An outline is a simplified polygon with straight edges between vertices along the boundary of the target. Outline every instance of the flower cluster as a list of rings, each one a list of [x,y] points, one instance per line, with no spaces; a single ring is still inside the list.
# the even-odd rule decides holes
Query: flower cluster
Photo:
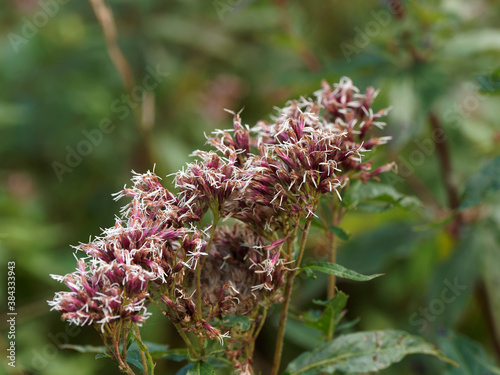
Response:
[[[222,345],[227,337],[226,354],[243,373],[251,373],[253,343],[261,328],[266,311],[282,298],[282,289],[288,274],[294,270],[294,240],[301,227],[301,219],[314,217],[319,197],[326,195],[338,200],[350,179],[366,181],[392,168],[392,163],[371,171],[371,163],[363,160],[364,153],[387,141],[388,137],[368,138],[370,128],[384,126],[380,119],[387,111],[372,112],[371,106],[377,92],[370,88],[362,95],[348,78],[344,78],[332,87],[324,82],[321,90],[315,93],[315,99],[301,99],[289,102],[286,107],[279,110],[272,123],[261,121],[252,128],[242,125],[240,113],[233,113],[233,130],[216,130],[208,142],[215,150],[194,152],[199,159],[175,175],[176,194],[167,190],[154,173],[134,174],[132,186],[116,194],[116,200],[127,196],[132,200],[124,206],[114,226],[90,243],[77,246],[87,256],[78,262],[78,272],[55,278],[65,283],[71,291],[58,293],[49,304],[62,313],[62,319],[78,325],[92,325],[111,340],[116,339],[114,328],[119,322],[140,325],[150,314],[147,310],[149,304],[154,304],[172,321],[191,348],[189,333],[198,340],[201,356],[206,339],[219,339]],[[237,325],[224,323],[230,316],[243,316],[249,318],[250,328],[244,330]],[[231,225],[222,225],[228,218]]]
[[[381,128],[386,124],[379,119],[387,113],[385,109],[374,113],[371,106],[378,92],[369,87],[364,94],[360,94],[349,78],[345,77],[332,87],[326,82],[322,82],[322,89],[315,93],[315,100],[303,98],[288,102],[286,107],[279,109],[273,123],[262,121],[252,128],[242,126],[240,115],[234,113],[233,130],[215,132],[209,143],[227,157],[232,156],[238,166],[244,170],[240,174],[248,177],[244,186],[235,196],[239,197],[228,204],[227,214],[239,219],[259,232],[263,230],[290,232],[288,225],[290,217],[295,219],[314,214],[314,203],[320,195],[334,193],[341,199],[341,191],[351,179],[360,179],[364,182],[394,168],[395,164],[390,163],[371,171],[371,161],[363,162],[363,155],[377,146],[386,143],[391,137],[368,137],[368,131],[374,126]]]
[[[57,310],[62,312],[62,318],[76,325],[100,325],[102,333],[113,331],[113,325],[119,321],[127,320],[140,324],[145,321],[150,314],[146,312],[147,285],[153,274],[137,266],[123,263],[113,262],[109,263],[97,262],[86,263],[82,259],[78,263],[78,270],[63,277],[52,275],[54,279],[63,282],[70,288],[72,292],[59,292],[50,303]]]

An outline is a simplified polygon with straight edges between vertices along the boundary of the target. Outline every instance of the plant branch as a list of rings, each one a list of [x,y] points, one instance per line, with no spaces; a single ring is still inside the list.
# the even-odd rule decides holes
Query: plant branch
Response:
[[[336,263],[337,249],[337,237],[331,229],[332,228],[327,228],[328,232],[328,247],[329,263]],[[336,279],[335,275],[332,274],[328,276],[328,287],[327,298],[332,299],[335,295]],[[337,208],[335,204],[332,204],[332,212],[331,225],[334,226],[338,225],[337,220]]]
[[[447,194],[449,207],[453,212],[459,207],[460,201],[457,188],[453,181],[451,160],[449,150],[445,138],[439,137],[442,138],[440,142],[435,139],[438,137],[433,137],[435,144],[441,169],[444,184]],[[461,214],[457,213],[449,227],[449,232],[453,237],[458,238],[462,224],[463,219]],[[440,122],[436,114],[430,111],[429,117],[429,121],[432,131],[437,134],[445,134]]]
[[[105,39],[109,56],[119,73],[126,91],[129,92],[135,87],[135,81],[129,64],[118,44],[118,35],[115,20],[112,11],[104,2],[104,0],[90,0],[91,5],[102,29]]]
[[[283,348],[287,316],[292,294],[293,284],[297,271],[293,271],[288,275],[285,288],[284,299],[281,310],[279,325],[277,336],[276,345],[272,368],[271,375],[277,375],[280,367]],[[307,219],[302,236],[299,251],[295,265],[296,268],[299,268],[303,257],[308,234],[312,220],[314,216],[310,215]],[[288,253],[291,254],[293,247],[294,235],[288,241],[289,250]]]
[[[117,360],[121,371],[125,372],[129,375],[135,375],[134,371],[129,366],[124,358],[122,358],[119,346],[119,340],[114,339],[113,337],[112,341],[114,356],[116,360]]]
[[[448,197],[448,203],[450,208],[454,210],[458,207],[460,202],[458,193],[456,187],[453,182],[452,173],[452,168],[451,161],[447,144],[445,140],[439,142],[435,139],[435,144],[438,155],[440,165],[442,173],[444,185],[446,189]],[[444,134],[444,131],[437,116],[432,112],[429,115],[429,120],[431,128],[435,133]]]
[[[110,7],[106,5],[104,0],[89,0],[103,33],[107,50],[112,62],[119,74],[125,90],[130,97],[136,87],[134,76],[130,65],[118,43],[118,34],[115,19],[112,11]],[[144,148],[147,152],[150,162],[155,160],[152,148],[150,147],[151,141],[151,130],[154,125],[155,114],[155,109],[154,93],[144,89],[140,107],[131,103],[131,107],[142,138]]]
[[[188,349],[188,350],[193,358],[197,358],[198,356],[198,352],[197,354],[196,350],[186,334],[182,329],[179,324],[173,323],[174,325],[181,337],[184,341]]]
[[[149,373],[151,375],[155,374],[154,373],[154,368],[155,366],[151,355],[146,345],[143,343],[138,325],[134,323],[134,329],[136,337],[138,341],[141,358],[144,370],[145,373]]]

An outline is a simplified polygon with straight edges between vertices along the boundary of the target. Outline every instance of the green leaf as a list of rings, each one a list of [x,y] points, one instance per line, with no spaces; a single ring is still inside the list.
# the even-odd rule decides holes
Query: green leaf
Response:
[[[358,272],[367,274],[376,273],[385,268],[396,259],[405,258],[409,256],[416,240],[425,234],[416,233],[412,230],[413,222],[399,221],[382,222],[376,227],[372,229],[367,229],[355,236],[349,241],[342,244],[342,250],[338,253],[337,262],[348,268],[356,268]]]
[[[144,344],[153,358],[165,358],[165,354],[166,355],[173,352],[177,353],[184,352],[182,353],[187,353],[187,349],[168,349],[167,345],[152,342],[144,341]]]
[[[214,323],[215,326],[219,326],[232,327],[236,325],[238,325],[241,330],[242,331],[246,331],[251,328],[251,323],[250,319],[246,316],[240,315],[229,315],[225,317],[220,321]]]
[[[410,210],[418,208],[420,206],[420,202],[417,198],[404,195],[398,192],[393,186],[385,184],[373,182],[369,182],[365,184],[359,181],[355,181],[347,191],[343,198],[343,205],[350,209],[365,212],[384,212],[394,207],[398,207]]]
[[[146,347],[153,358],[159,358],[168,359],[176,361],[181,361],[187,359],[187,349],[172,349],[170,350],[164,345],[146,341],[141,345],[144,351]],[[140,355],[139,346],[138,342],[134,341],[128,346],[127,355],[127,361],[143,371],[142,363],[142,359]],[[82,352],[89,352],[102,353],[95,356],[96,359],[105,358],[109,358],[113,359],[106,351],[106,347],[96,347],[88,345],[83,346],[75,345],[64,345],[69,349],[73,349]],[[123,345],[120,345],[120,350],[123,350]]]
[[[177,375],[185,375],[189,372],[188,371],[194,368],[195,363],[191,363],[193,362],[187,364],[179,370],[176,374]]]
[[[500,368],[496,367],[491,359],[487,357],[486,353],[480,344],[466,337],[450,331],[443,337],[439,337],[439,346],[443,353],[443,354],[456,361],[460,367],[451,367],[446,371],[444,375],[460,375],[464,374],[471,375],[482,375],[486,374],[493,375],[493,374],[500,375]]]
[[[331,226],[330,229],[330,231],[336,235],[339,238],[345,241],[349,240],[350,236],[350,235],[341,228],[336,226]]]
[[[214,375],[216,374],[214,369],[211,365],[206,362],[196,362],[186,373],[186,375]]]
[[[372,279],[383,275],[384,274],[364,275],[360,274],[352,270],[350,270],[338,264],[321,261],[314,261],[308,263],[301,267],[301,270],[307,270],[316,271],[327,274],[332,274],[338,277],[344,278],[356,281],[367,281]]]
[[[305,350],[311,350],[321,345],[324,341],[321,336],[321,333],[317,329],[313,328],[308,325],[304,324],[304,321],[295,316],[293,319],[288,319],[285,330],[285,335],[286,341],[291,343]],[[277,329],[280,320],[276,317],[274,321],[274,325]],[[293,315],[291,313],[291,318]]]
[[[322,230],[325,231],[326,229],[323,223],[320,219],[315,217],[311,222],[311,226]]]
[[[102,346],[82,345],[77,345],[66,344],[58,346],[61,349],[71,349],[77,351],[81,353],[106,353],[106,347]]]
[[[500,155],[489,162],[480,170],[469,179],[466,185],[465,191],[464,191],[459,209],[466,209],[477,205],[489,194],[500,190]]]
[[[138,349],[134,350],[135,349],[127,351],[127,356],[126,361],[139,369],[140,369],[143,374],[147,374],[142,364],[142,359],[140,355],[140,353]]]
[[[346,241],[349,240],[350,236],[345,230],[337,226],[329,226],[329,231],[333,233],[339,238]],[[326,229],[322,221],[317,218],[314,218],[311,223],[312,226],[322,230],[322,231],[326,231]]]
[[[284,375],[295,375],[299,374],[308,375],[318,374],[322,372],[331,374],[336,372],[359,373],[372,372],[387,368],[392,364],[401,361],[406,355],[419,353],[433,355],[445,361],[451,362],[434,347],[419,337],[411,335],[403,331],[389,330],[385,331],[379,331],[361,332],[340,336],[333,340],[310,352],[304,353],[289,364]]]
[[[500,285],[500,269],[498,266],[500,263],[500,253],[498,250],[498,245],[500,242],[500,233],[498,229],[498,222],[491,220],[481,222],[481,230],[478,234],[482,240],[480,246],[483,246],[481,257],[481,272],[484,283],[486,295],[489,302],[489,311],[491,315],[492,325],[496,327],[500,327],[500,295],[498,292],[498,288]],[[496,209],[500,212],[498,206]]]
[[[326,301],[313,300],[313,303],[324,306],[324,311],[311,311],[303,315],[303,319],[307,325],[321,331],[326,338],[331,333],[335,332],[335,328],[345,314],[345,310],[344,309],[347,303],[348,296],[344,293],[338,290],[335,297]]]
[[[484,236],[481,228],[465,227],[456,242],[450,258],[445,262],[438,264],[433,270],[429,278],[429,285],[427,289],[426,302],[410,315],[410,324],[418,329],[419,333],[431,334],[438,331],[440,327],[448,328],[455,324],[460,318],[466,308],[480,272],[479,261],[479,256],[485,246],[483,242]],[[423,314],[421,308],[426,309],[427,313]]]
[[[490,74],[486,74],[477,76],[476,79],[479,86],[481,94],[490,95],[500,95],[500,69],[497,69]]]
[[[100,353],[102,354],[97,354],[95,357],[95,359],[107,358],[112,359],[114,358],[109,354],[107,353]]]
[[[152,356],[155,358],[159,358],[166,359],[177,362],[180,362],[188,359],[188,353],[187,349],[173,349],[165,351],[160,357],[158,357],[159,353],[157,354],[153,354],[152,352]]]
[[[336,331],[344,331],[348,330],[356,325],[360,320],[359,316],[358,318],[355,319],[342,324],[336,327]]]
[[[130,347],[127,353],[127,362],[133,363],[136,366],[142,369],[143,373],[146,374],[146,370],[149,370],[148,373],[153,374],[154,372],[155,364],[150,353],[148,348],[144,342],[132,331],[131,332],[135,340],[135,341]],[[141,352],[147,360],[147,369],[144,369],[142,365],[142,359]],[[149,344],[154,347],[158,347],[159,345],[154,343]],[[130,354],[134,354],[134,358],[129,361]],[[140,361],[140,367],[134,362]],[[166,347],[161,346],[161,351]]]
[[[308,268],[304,268],[304,270],[306,274],[306,276],[310,279],[316,279],[317,277],[312,270]]]

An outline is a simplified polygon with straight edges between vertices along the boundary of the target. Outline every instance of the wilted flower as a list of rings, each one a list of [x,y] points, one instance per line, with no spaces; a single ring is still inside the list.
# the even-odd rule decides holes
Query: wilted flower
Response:
[[[247,315],[257,307],[279,300],[279,291],[284,282],[284,277],[288,269],[284,260],[280,255],[280,250],[277,244],[271,244],[247,227],[240,224],[236,224],[231,227],[224,226],[217,229],[206,261],[202,271],[202,281],[205,306],[210,307],[212,316],[222,318],[223,314],[232,315]]]

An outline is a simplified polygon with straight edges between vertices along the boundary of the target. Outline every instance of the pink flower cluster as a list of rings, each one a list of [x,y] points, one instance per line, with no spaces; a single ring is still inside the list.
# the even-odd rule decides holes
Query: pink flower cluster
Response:
[[[194,152],[199,160],[189,164],[175,176],[176,194],[167,190],[154,173],[137,174],[132,178],[133,186],[118,193],[116,199],[127,197],[133,199],[123,209],[114,227],[106,230],[92,242],[76,247],[87,255],[78,262],[78,271],[64,276],[52,276],[66,284],[70,291],[59,292],[49,304],[62,314],[62,319],[74,324],[93,326],[105,334],[111,333],[119,322],[142,323],[148,318],[147,305],[156,304],[182,332],[191,332],[200,340],[229,338],[227,352],[237,367],[244,369],[252,365],[245,346],[255,339],[265,313],[273,303],[280,301],[282,288],[287,274],[293,267],[293,261],[283,247],[293,246],[294,236],[300,227],[300,219],[314,215],[319,198],[326,194],[338,199],[351,179],[369,180],[392,168],[392,163],[371,171],[371,162],[362,160],[364,153],[387,141],[388,137],[368,138],[368,131],[374,126],[381,128],[385,124],[379,120],[387,111],[372,112],[371,105],[377,93],[370,88],[362,95],[347,77],[332,87],[325,82],[312,100],[303,98],[288,103],[278,113],[271,123],[262,121],[252,128],[242,124],[240,115],[233,113],[233,130],[217,130],[208,142],[215,150]],[[223,325],[226,319],[234,314],[250,318],[251,328],[243,332],[238,325]],[[231,225],[221,225],[227,219]]]

